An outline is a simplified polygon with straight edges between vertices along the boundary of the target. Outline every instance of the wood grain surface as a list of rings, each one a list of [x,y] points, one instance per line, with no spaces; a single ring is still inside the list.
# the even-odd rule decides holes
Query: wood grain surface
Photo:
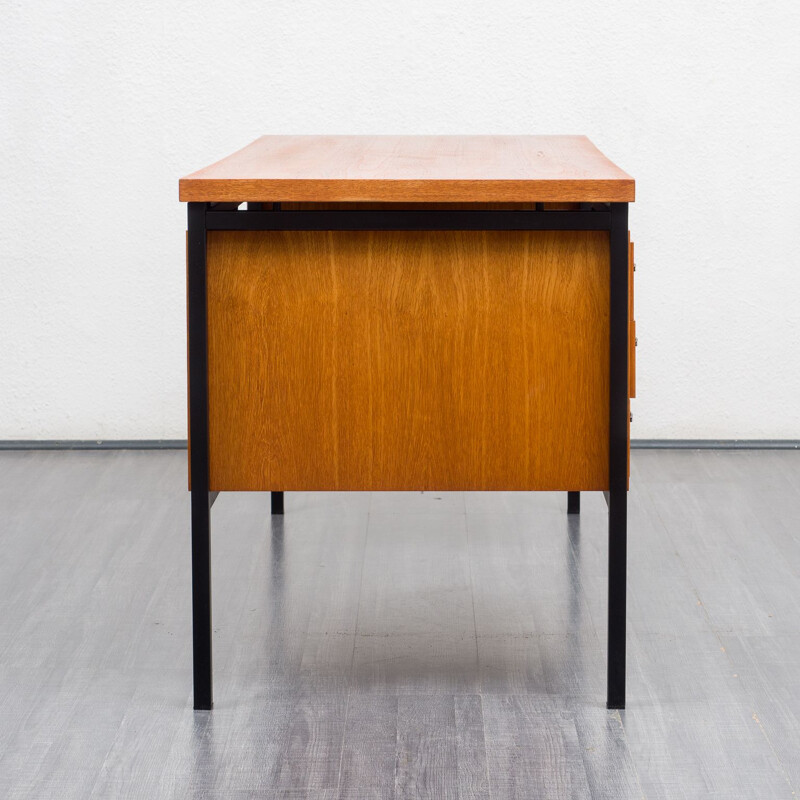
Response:
[[[364,202],[627,202],[635,200],[634,180],[602,154],[586,136],[263,136],[239,151],[179,180],[180,201],[220,202],[325,201]]]
[[[603,490],[608,483],[608,235],[604,232],[343,232],[218,232],[208,233],[209,390],[211,490],[423,490],[428,489]]]

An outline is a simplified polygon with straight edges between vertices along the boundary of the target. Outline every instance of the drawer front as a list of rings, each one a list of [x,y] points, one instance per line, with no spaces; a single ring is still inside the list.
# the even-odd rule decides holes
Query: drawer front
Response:
[[[635,277],[634,244],[630,239],[630,231],[629,233],[629,330],[629,390],[628,413],[628,480],[630,476],[630,444],[631,410],[630,399],[636,397],[636,348],[637,344],[636,333],[636,323],[634,317],[634,291]]]
[[[634,314],[634,295],[635,273],[634,250],[634,244],[631,240],[629,244],[629,394],[630,398],[636,398],[636,326]]]

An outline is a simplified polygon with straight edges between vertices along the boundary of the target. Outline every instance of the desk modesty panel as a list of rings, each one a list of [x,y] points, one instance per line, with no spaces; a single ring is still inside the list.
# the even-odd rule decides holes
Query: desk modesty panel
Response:
[[[187,254],[195,709],[212,707],[210,509],[218,491],[271,491],[273,514],[283,514],[285,490],[547,490],[568,492],[567,513],[580,513],[580,491],[603,490],[609,507],[608,708],[624,708],[627,509],[630,401],[636,390],[632,246],[628,229],[628,203],[634,200],[634,181],[581,136],[429,137],[267,136],[180,181],[180,199],[188,202]]]
[[[208,233],[209,417],[211,490],[608,490],[608,233],[595,231],[213,231]]]

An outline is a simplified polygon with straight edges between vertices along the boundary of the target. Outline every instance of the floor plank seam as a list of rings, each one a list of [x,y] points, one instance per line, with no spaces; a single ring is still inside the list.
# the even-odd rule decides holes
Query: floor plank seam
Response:
[[[492,790],[489,766],[487,739],[483,709],[483,690],[480,663],[480,654],[477,618],[475,608],[475,587],[472,560],[472,549],[470,544],[469,527],[469,516],[466,511],[465,505],[465,527],[468,561],[470,572],[470,590],[473,618],[476,660],[478,698],[480,706],[481,720],[481,730],[483,738],[485,759],[485,770],[489,800],[492,798]]]
[[[355,654],[358,638],[358,627],[363,585],[363,580],[370,526],[371,496],[370,503],[366,513],[363,545],[361,549],[362,553],[362,562],[359,574],[359,586],[356,607],[356,616],[354,624],[353,645],[349,670],[348,689],[346,701],[337,780],[337,794],[341,793],[341,785],[342,769],[347,738],[347,725],[352,694],[355,687],[354,673],[355,669]]]

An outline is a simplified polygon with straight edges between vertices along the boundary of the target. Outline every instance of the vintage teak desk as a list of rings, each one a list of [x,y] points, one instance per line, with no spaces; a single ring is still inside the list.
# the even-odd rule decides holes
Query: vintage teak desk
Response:
[[[578,513],[581,491],[604,491],[609,509],[607,706],[621,709],[625,701],[626,546],[630,400],[633,393],[634,335],[628,203],[634,200],[634,181],[581,136],[426,136],[414,137],[264,136],[233,155],[180,180],[180,200],[188,202],[188,311],[194,663],[194,706],[201,710],[212,706],[210,547],[210,509],[218,491],[272,491],[272,513],[283,513],[283,491],[326,490],[540,490],[568,492],[568,512]]]

